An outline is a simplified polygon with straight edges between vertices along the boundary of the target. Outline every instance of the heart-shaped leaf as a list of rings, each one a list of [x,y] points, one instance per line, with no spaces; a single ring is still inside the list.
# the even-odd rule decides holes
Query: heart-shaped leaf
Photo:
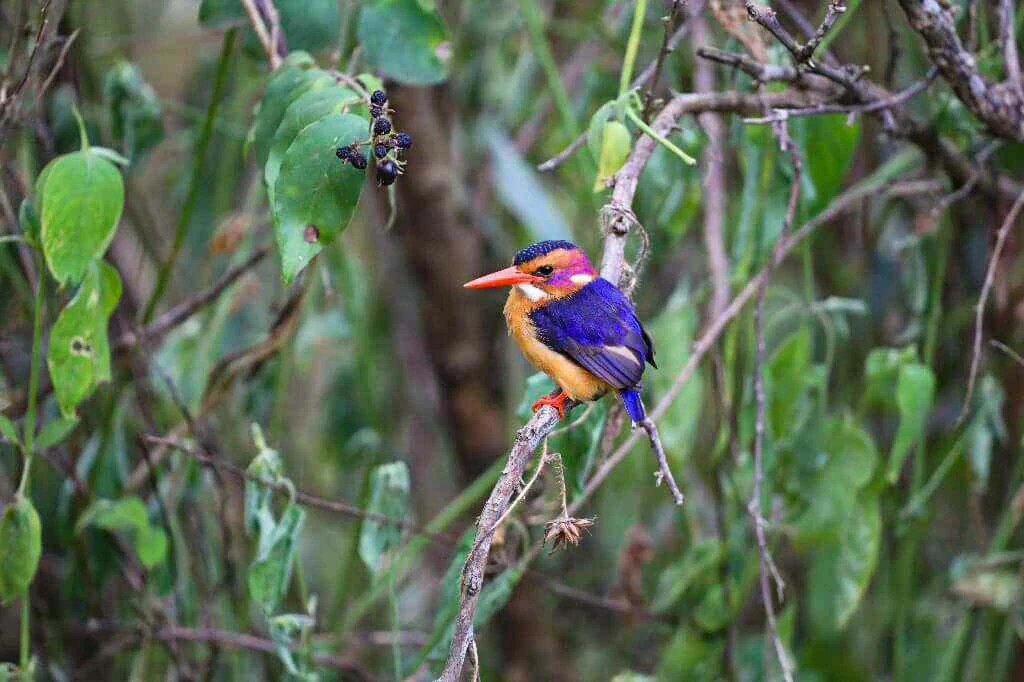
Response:
[[[50,163],[40,176],[41,193],[41,238],[46,261],[55,279],[62,285],[81,281],[92,262],[103,255],[114,235],[124,205],[124,189],[121,175],[112,163],[87,149],[59,157]]]
[[[349,144],[367,135],[366,119],[350,114],[330,114],[303,129],[285,153],[275,186],[273,212],[276,240],[278,245],[284,283],[288,283],[306,266],[325,244],[329,244],[347,227],[355,210],[365,178],[365,173],[337,159],[336,150],[339,145]]]
[[[402,83],[417,85],[436,84],[448,78],[450,47],[448,29],[432,3],[421,0],[375,0],[362,3],[357,34],[368,61],[386,76]]]

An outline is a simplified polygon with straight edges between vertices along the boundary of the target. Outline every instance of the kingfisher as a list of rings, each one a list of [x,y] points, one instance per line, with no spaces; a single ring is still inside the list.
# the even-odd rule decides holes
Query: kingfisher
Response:
[[[567,401],[596,401],[611,392],[617,393],[634,424],[641,424],[647,418],[641,396],[641,380],[646,364],[656,367],[654,346],[626,296],[611,282],[599,276],[582,249],[567,240],[548,240],[532,244],[517,253],[511,266],[465,283],[463,287],[475,289],[510,286],[511,290],[504,307],[504,314],[509,332],[529,361],[552,378],[558,388],[532,404],[534,413],[546,404],[555,407],[564,419]]]

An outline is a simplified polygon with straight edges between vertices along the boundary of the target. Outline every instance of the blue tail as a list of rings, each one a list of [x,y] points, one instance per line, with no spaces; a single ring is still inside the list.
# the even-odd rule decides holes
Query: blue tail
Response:
[[[621,390],[619,392],[626,410],[634,424],[640,424],[646,417],[645,409],[640,394],[639,387]]]

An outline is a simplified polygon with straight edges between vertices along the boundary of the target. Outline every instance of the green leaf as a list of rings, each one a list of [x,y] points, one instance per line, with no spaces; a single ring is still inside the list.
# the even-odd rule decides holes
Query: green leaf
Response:
[[[866,383],[865,398],[868,403],[888,406],[895,405],[894,393],[892,387],[896,384],[901,368],[906,365],[917,361],[917,352],[915,346],[908,346],[902,349],[886,348],[875,348],[869,353],[865,363],[865,379]]]
[[[160,100],[153,88],[145,81],[137,65],[122,60],[110,68],[105,75],[103,84],[104,98],[110,114],[111,130],[114,140],[118,142],[125,155],[134,162],[138,161],[163,138],[164,131],[162,121]]]
[[[669,352],[658,354],[659,368],[648,373],[649,379],[644,380],[650,384],[653,395],[659,397],[665,395],[679,372],[690,358],[692,342],[699,320],[699,314],[695,303],[688,293],[679,288],[670,298],[663,311],[650,326],[650,334],[657,348],[668,348]],[[679,452],[679,458],[685,458],[692,446],[698,421],[703,408],[704,385],[701,373],[695,373],[659,421],[658,425],[661,436],[670,454]]]
[[[604,135],[605,126],[615,113],[617,103],[614,101],[609,101],[598,108],[591,117],[588,127],[587,136],[587,145],[594,159],[600,158]]]
[[[811,337],[809,329],[803,326],[785,340],[773,353],[767,364],[766,370],[768,398],[768,425],[774,440],[797,433],[809,414],[808,390],[812,382],[811,363]]]
[[[304,52],[292,52],[286,59],[270,79],[256,111],[251,134],[257,161],[260,165],[265,165],[273,138],[288,107],[317,82],[327,86],[336,82],[326,72],[316,67],[311,57]]]
[[[0,432],[7,441],[15,445],[20,445],[20,439],[14,423],[7,416],[0,414]]]
[[[799,117],[793,124],[793,133],[799,147],[803,168],[801,187],[801,203],[806,215],[814,215],[822,209],[837,195],[850,168],[860,135],[860,122],[859,118],[850,123],[846,114]]]
[[[149,570],[164,560],[168,547],[168,536],[162,528],[148,525],[140,529],[135,535],[135,541],[134,545],[137,556],[145,568]]]
[[[925,365],[916,363],[902,366],[899,371],[896,387],[896,399],[900,417],[900,422],[890,453],[887,479],[889,483],[895,483],[898,479],[904,462],[911,449],[924,435],[927,418],[933,403],[935,387],[935,378],[931,369]]]
[[[286,508],[279,523],[271,530],[262,528],[257,556],[248,569],[248,584],[251,597],[267,615],[274,613],[287,590],[295,555],[297,538],[305,517],[305,511],[292,501]]]
[[[372,0],[363,3],[360,12],[357,34],[368,61],[384,75],[401,83],[416,85],[436,84],[447,79],[451,47],[448,29],[433,4],[417,0]]]
[[[289,283],[306,266],[325,244],[331,243],[348,225],[353,215],[366,177],[365,172],[339,162],[336,156],[336,147],[366,135],[366,120],[351,114],[331,114],[303,129],[285,154],[275,187],[273,213],[276,240],[278,245],[284,283]]]
[[[64,417],[50,420],[42,429],[34,441],[34,447],[37,451],[46,449],[54,446],[60,443],[71,433],[78,422],[78,418],[69,418]]]
[[[40,219],[35,207],[29,197],[25,197],[22,201],[19,207],[19,213],[18,220],[25,237],[32,245],[37,247],[39,243],[41,228]]]
[[[18,495],[13,503],[7,506],[0,520],[0,603],[6,603],[19,596],[28,588],[36,572],[41,552],[41,526],[38,513],[29,499]]]
[[[142,501],[137,496],[128,496],[116,500],[106,499],[98,499],[91,504],[83,511],[76,524],[76,533],[81,533],[85,528],[90,526],[110,531],[134,531],[149,528],[148,514]]]
[[[1002,417],[1003,405],[1005,401],[1005,392],[997,380],[992,375],[985,375],[979,382],[975,402],[975,412],[966,435],[968,460],[973,478],[971,482],[972,490],[979,495],[986,492],[991,466],[993,446],[996,439],[1005,442],[1008,437],[1006,426]]]
[[[815,631],[825,636],[843,630],[859,605],[868,586],[877,564],[881,535],[881,520],[878,496],[865,490],[858,498],[855,509],[841,529],[838,542],[822,547],[816,552],[810,574],[810,611],[812,626]]]
[[[401,521],[408,512],[410,481],[408,467],[404,462],[393,462],[375,467],[370,476],[371,493],[367,511],[377,515],[385,516],[396,521]],[[400,543],[402,528],[396,524],[367,519],[363,522],[360,533],[358,550],[360,557],[374,575],[378,575],[385,565],[384,557]]]
[[[795,524],[795,531],[800,542],[811,543],[839,535],[855,509],[858,493],[871,479],[879,458],[871,435],[849,417],[845,418],[831,417],[821,431],[820,442],[816,451],[809,453],[819,467],[811,472],[812,483],[805,490],[803,497],[808,500],[808,507]]]
[[[697,542],[690,546],[680,560],[668,566],[659,577],[658,583],[651,609],[657,613],[664,613],[672,609],[692,586],[715,583],[718,578],[718,569],[725,557],[725,548],[720,539],[708,538]]]
[[[632,138],[628,129],[624,124],[616,120],[607,121],[603,130],[601,149],[598,164],[598,169],[593,188],[596,193],[608,189],[608,182],[623,165],[629,156],[632,146]]]
[[[45,186],[41,199],[41,238],[46,261],[53,276],[62,285],[79,282],[85,275],[91,264],[103,255],[114,235],[124,203],[124,190],[122,178],[116,167],[107,160],[89,151],[79,151],[59,157],[51,162],[44,171]]]
[[[107,323],[121,295],[121,284],[117,271],[105,262],[101,261],[89,268],[85,278],[75,295],[58,317],[51,331],[47,355],[47,362],[57,399],[64,417],[74,417],[76,406],[92,392],[98,383],[109,380],[111,376]]]
[[[252,478],[247,478],[244,486],[245,492],[244,522],[247,532],[252,533],[261,530],[260,526],[264,519],[271,519],[271,529],[274,525],[271,505],[274,492],[272,488],[261,482],[276,483],[282,478],[283,467],[280,456],[275,450],[263,447],[247,468],[246,473]]]
[[[362,116],[365,112],[365,106],[361,105],[362,100],[352,89],[318,79],[288,107],[274,136],[264,171],[265,182],[271,204],[274,203],[274,189],[286,151],[303,129],[330,114],[335,113],[344,113],[357,108]]]
[[[706,637],[685,624],[678,629],[672,639],[662,650],[657,669],[657,680],[721,680],[721,668],[725,646],[725,639],[721,637]]]

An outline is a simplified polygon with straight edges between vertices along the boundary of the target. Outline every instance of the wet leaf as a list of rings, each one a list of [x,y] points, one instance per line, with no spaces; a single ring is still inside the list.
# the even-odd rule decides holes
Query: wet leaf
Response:
[[[413,85],[430,85],[446,80],[448,76],[451,46],[447,27],[431,0],[369,0],[361,5],[357,34],[368,61],[384,75],[401,83]]]
[[[38,513],[30,500],[18,495],[13,503],[7,506],[0,520],[0,603],[6,603],[19,596],[28,588],[35,574],[41,553],[41,527]]]
[[[924,436],[927,418],[933,404],[935,385],[935,378],[931,369],[924,365],[916,363],[902,366],[899,371],[896,387],[896,401],[900,416],[900,422],[890,453],[887,479],[889,483],[895,483],[898,479],[904,462],[912,447]]]
[[[273,212],[276,240],[278,245],[284,283],[288,283],[307,266],[324,245],[332,242],[348,225],[353,215],[366,177],[365,172],[341,162],[336,155],[336,148],[366,134],[366,120],[351,114],[329,114],[302,130],[286,152],[275,187]]]
[[[58,317],[52,329],[47,354],[47,363],[58,402],[65,417],[72,418],[79,403],[91,394],[97,384],[109,380],[111,376],[107,323],[120,298],[121,282],[116,270],[106,262],[100,261],[90,267],[78,291]]]
[[[112,163],[87,150],[72,153],[57,158],[44,169],[45,183],[41,196],[41,240],[47,263],[54,278],[62,285],[81,282],[91,264],[103,255],[114,235],[124,203],[124,189],[121,175]]]
[[[395,521],[402,521],[408,512],[410,484],[408,466],[403,462],[393,462],[375,467],[371,473],[370,486],[370,500],[366,510],[374,514],[385,516]],[[401,525],[368,519],[363,522],[359,539],[359,556],[374,575],[378,575],[385,566],[385,557],[400,544],[402,530]]]

